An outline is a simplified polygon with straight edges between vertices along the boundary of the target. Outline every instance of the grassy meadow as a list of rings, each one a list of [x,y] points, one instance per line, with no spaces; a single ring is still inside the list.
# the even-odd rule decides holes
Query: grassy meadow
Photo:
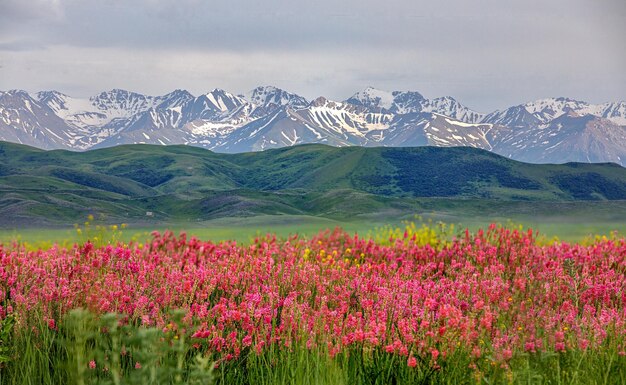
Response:
[[[325,230],[331,230],[338,226],[350,233],[356,233],[363,236],[374,233],[376,229],[388,226],[400,226],[406,220],[417,220],[453,224],[459,229],[468,228],[473,231],[486,227],[491,223],[535,229],[546,239],[557,239],[569,242],[580,242],[604,235],[608,236],[612,233],[626,234],[626,220],[621,219],[619,206],[616,214],[611,211],[610,203],[606,203],[605,212],[580,209],[569,213],[555,211],[556,215],[543,215],[520,212],[515,217],[493,214],[488,217],[482,217],[477,213],[451,211],[447,208],[430,211],[418,216],[405,216],[401,218],[390,218],[383,215],[376,215],[359,218],[337,220],[328,218],[302,215],[265,215],[237,218],[220,218],[199,223],[180,222],[167,224],[157,223],[150,225],[143,223],[126,225],[124,229],[120,229],[121,223],[112,223],[102,220],[98,220],[90,222],[91,232],[81,233],[85,226],[85,222],[77,223],[72,227],[58,228],[40,228],[0,229],[0,242],[6,244],[15,241],[24,242],[35,247],[48,247],[55,243],[68,246],[76,242],[86,241],[90,236],[110,237],[115,232],[115,240],[126,242],[146,242],[152,232],[170,230],[176,233],[183,232],[204,240],[222,241],[231,240],[246,243],[250,242],[256,237],[271,233],[285,239],[291,235],[311,236]],[[100,226],[106,228],[102,235],[96,227]],[[116,231],[111,231],[111,226],[117,226]],[[480,211],[479,207],[471,211]],[[81,232],[77,232],[77,228],[81,228]]]
[[[448,225],[438,221],[452,216],[433,212],[422,223],[365,219],[349,222],[297,216],[265,216],[242,219],[223,219],[204,223],[202,228],[173,223],[166,232],[121,225],[99,224],[93,217],[71,229],[34,229],[3,233],[0,263],[0,384],[495,384],[626,384],[626,296],[626,241],[610,231],[624,229],[618,221],[592,222],[580,227],[572,218],[527,218],[541,221],[534,232],[511,220],[505,225],[491,225],[479,217],[454,217],[460,225]]]

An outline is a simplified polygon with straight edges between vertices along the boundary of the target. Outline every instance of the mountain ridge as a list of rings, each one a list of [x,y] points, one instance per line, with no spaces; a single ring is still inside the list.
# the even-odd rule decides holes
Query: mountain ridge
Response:
[[[415,91],[384,91],[369,87],[342,101],[333,101],[322,96],[312,101],[274,86],[259,86],[244,95],[237,95],[218,88],[197,97],[184,90],[176,90],[162,96],[150,96],[120,89],[102,92],[89,98],[75,98],[56,91],[42,91],[33,95],[19,90],[0,92],[0,139],[47,149],[55,148],[81,150],[137,143],[166,145],[173,144],[188,144],[223,152],[246,152],[306,143],[319,143],[341,146],[466,146],[481,148],[515,159],[540,163],[550,163],[580,160],[616,162],[626,166],[626,102],[593,104],[566,98],[545,98],[485,114],[467,108],[451,96],[429,99]],[[579,134],[588,114],[594,117],[593,129],[588,129],[586,134]],[[560,119],[570,111],[581,115],[568,120]],[[564,134],[571,134],[578,142],[563,141]]]

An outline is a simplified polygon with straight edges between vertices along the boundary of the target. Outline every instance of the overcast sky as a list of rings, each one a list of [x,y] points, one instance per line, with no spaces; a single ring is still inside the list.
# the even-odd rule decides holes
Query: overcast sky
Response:
[[[428,97],[451,95],[469,107],[485,112],[544,97],[567,96],[596,103],[610,101],[626,100],[626,1],[622,0],[385,0],[97,0],[0,0],[0,90],[19,88],[31,91],[55,89],[74,96],[88,96],[104,90],[119,88],[155,95],[181,88],[198,95],[219,87],[238,94],[260,85],[275,85],[311,99],[321,95],[340,101],[368,86],[386,90],[416,90]]]

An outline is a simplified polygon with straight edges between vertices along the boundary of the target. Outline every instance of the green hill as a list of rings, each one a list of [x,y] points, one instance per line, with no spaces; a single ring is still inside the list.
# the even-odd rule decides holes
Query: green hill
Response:
[[[10,143],[0,142],[0,226],[61,224],[81,221],[88,213],[103,214],[112,221],[136,222],[146,220],[173,221],[200,221],[214,218],[267,214],[312,215],[339,218],[381,212],[412,213],[433,205],[457,205],[459,201],[473,204],[487,199],[494,202],[531,202],[549,206],[549,202],[612,201],[626,200],[626,169],[614,164],[590,164],[538,165],[516,162],[483,150],[468,148],[438,148],[434,147],[394,148],[331,147],[322,145],[307,145],[243,154],[220,154],[199,148],[184,146],[129,145],[85,152],[45,151]],[[148,211],[153,213],[153,217],[145,217]]]

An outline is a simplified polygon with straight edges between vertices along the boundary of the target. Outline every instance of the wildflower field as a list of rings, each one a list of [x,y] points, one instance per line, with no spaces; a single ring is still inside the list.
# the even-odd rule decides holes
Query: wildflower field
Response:
[[[539,242],[534,231],[494,225],[474,233],[444,227],[408,224],[402,229],[385,228],[366,238],[336,229],[305,239],[294,236],[282,240],[268,234],[248,244],[207,242],[169,232],[153,234],[150,242],[129,244],[85,241],[72,247],[31,250],[19,244],[0,245],[0,384],[473,384],[626,384],[626,239],[601,237],[585,243]]]

